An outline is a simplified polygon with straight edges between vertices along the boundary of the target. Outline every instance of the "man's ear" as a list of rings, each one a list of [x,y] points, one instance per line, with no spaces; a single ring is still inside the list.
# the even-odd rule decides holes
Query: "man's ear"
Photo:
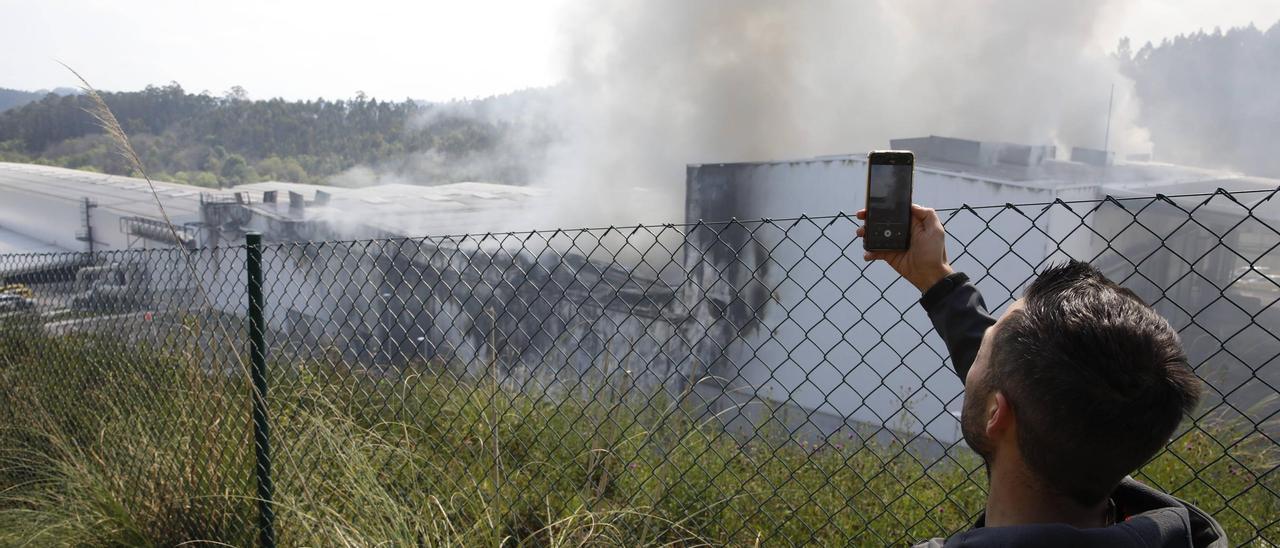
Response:
[[[1012,405],[1001,391],[995,391],[987,406],[986,434],[991,439],[998,439],[1013,431],[1016,419]]]

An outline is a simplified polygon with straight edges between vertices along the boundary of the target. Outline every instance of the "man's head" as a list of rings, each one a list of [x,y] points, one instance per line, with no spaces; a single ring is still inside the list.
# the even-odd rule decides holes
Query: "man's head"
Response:
[[[965,440],[991,464],[1001,458],[1001,447],[1016,448],[1027,470],[1047,489],[1087,506],[1104,500],[1119,481],[1161,449],[1185,413],[1195,409],[1201,385],[1189,367],[1177,335],[1170,325],[1132,292],[1113,283],[1088,264],[1074,261],[1046,269],[986,334],[977,357],[965,381],[966,395],[961,421]]]

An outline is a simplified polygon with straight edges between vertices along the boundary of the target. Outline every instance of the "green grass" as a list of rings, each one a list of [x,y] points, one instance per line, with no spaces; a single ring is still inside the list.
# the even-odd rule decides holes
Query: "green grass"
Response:
[[[271,404],[278,537],[282,546],[424,546],[529,545],[536,546],[828,544],[898,545],[963,529],[983,504],[985,479],[978,461],[963,450],[927,469],[900,446],[860,442],[846,433],[816,444],[789,439],[770,424],[760,425],[761,436],[745,443],[692,416],[673,398],[540,399],[500,389],[485,378],[460,381],[454,373],[419,364],[404,378],[378,380],[315,363],[274,364]],[[197,541],[247,546],[255,543],[255,508],[248,386],[243,377],[204,374],[193,352],[174,352],[102,337],[45,338],[35,325],[10,324],[0,330],[0,545],[150,546]],[[1280,515],[1275,474],[1258,479],[1276,466],[1275,446],[1226,424],[1202,423],[1144,469],[1142,478],[1213,510],[1238,542]],[[1274,543],[1280,531],[1273,523],[1262,533]],[[1225,448],[1214,439],[1241,440]],[[184,347],[171,339],[164,348]]]

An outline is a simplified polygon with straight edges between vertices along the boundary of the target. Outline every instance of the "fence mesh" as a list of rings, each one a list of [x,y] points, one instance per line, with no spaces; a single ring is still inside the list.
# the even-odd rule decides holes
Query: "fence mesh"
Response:
[[[268,241],[261,249],[276,537],[285,546],[338,538],[399,544],[560,542],[901,545],[969,528],[985,503],[985,471],[960,438],[961,387],[912,287],[881,264],[863,262],[852,217],[839,216],[335,242]],[[140,538],[169,544],[193,539],[253,545],[259,537],[248,339],[245,247],[170,249],[1,257],[0,362],[4,468],[0,513],[58,499],[66,514],[126,521]],[[1195,370],[1209,387],[1205,402],[1136,478],[1200,506],[1221,522],[1235,543],[1280,543],[1280,338],[1280,211],[1270,191],[973,207],[942,211],[953,266],[969,274],[997,313],[1004,310],[1043,266],[1069,257],[1089,261],[1150,303],[1178,329]],[[39,518],[65,527],[55,511]]]

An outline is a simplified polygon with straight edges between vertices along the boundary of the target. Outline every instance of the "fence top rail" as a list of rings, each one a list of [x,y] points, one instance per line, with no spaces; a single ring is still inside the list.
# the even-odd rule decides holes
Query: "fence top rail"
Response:
[[[428,243],[437,242],[487,241],[520,237],[526,238],[591,233],[626,235],[644,231],[652,233],[705,227],[711,229],[737,225],[753,225],[832,221],[855,218],[851,212],[839,212],[834,214],[742,219],[733,218],[715,221],[699,220],[694,222],[615,225],[491,232],[369,238],[275,242],[264,243],[264,248],[278,247],[344,245],[349,246],[391,242],[407,243],[412,242]],[[1109,194],[1099,198],[977,205],[964,204],[949,208],[937,208],[936,212],[950,214],[948,218],[963,211],[1042,208],[1088,204],[1094,204],[1096,208],[1108,203],[1120,205],[1126,202],[1151,202],[1160,201],[1173,204],[1175,199],[1205,198],[1197,208],[1221,196],[1249,209],[1280,194],[1279,186],[1273,189],[1255,189],[1230,191],[1220,188],[1213,191],[1175,194],[1154,194],[1134,196],[1114,196]],[[95,252],[93,256],[109,256],[116,254],[227,251],[245,249],[245,244],[231,244],[212,247],[199,247],[183,250],[175,248],[110,250]],[[83,251],[62,251],[64,252],[0,253],[0,259],[8,261],[26,258],[41,258],[88,255]],[[1250,205],[1242,204],[1236,197],[1262,196]]]
[[[714,227],[738,224],[780,223],[806,221],[819,221],[854,218],[853,213],[844,211],[833,214],[742,219],[732,218],[725,220],[699,220],[695,222],[634,224],[489,232],[432,235],[378,239],[332,240],[325,242],[293,242],[293,244],[304,243],[354,243],[393,240],[399,241],[418,240],[449,240],[538,235],[543,234],[597,232],[618,232],[660,229],[675,229],[695,227]],[[1093,204],[1121,202],[1166,200],[1196,198],[1212,199],[1217,196],[1233,197],[1266,194],[1258,202],[1265,201],[1280,193],[1280,185],[1273,189],[1226,190],[1222,188],[1207,192],[1168,194],[1159,193],[1129,196],[1114,196],[1109,194],[1099,198],[1064,200],[976,205],[963,204],[956,207],[935,209],[941,213],[952,213],[966,210],[1017,209],[1058,205]]]

